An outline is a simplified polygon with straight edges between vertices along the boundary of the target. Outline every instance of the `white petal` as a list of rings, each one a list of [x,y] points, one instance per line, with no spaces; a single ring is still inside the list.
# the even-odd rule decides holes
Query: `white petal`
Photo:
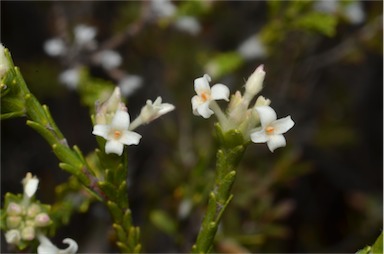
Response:
[[[288,117],[282,118],[277,120],[272,123],[272,127],[274,127],[274,130],[275,134],[282,134],[286,132],[294,126],[294,123],[292,119],[291,120],[291,116],[286,116]]]
[[[175,106],[171,104],[168,103],[164,103],[160,105],[159,115],[163,115],[169,112],[174,110],[175,108]]]
[[[69,245],[66,249],[62,250],[59,251],[59,254],[75,254],[77,252],[78,248],[78,244],[74,240],[69,238],[65,238],[62,242]]]
[[[209,94],[211,93],[210,90],[208,75],[207,76],[203,75],[205,76],[198,78],[194,80],[194,88],[196,92],[199,96],[203,93],[207,93]]]
[[[34,178],[29,179],[26,183],[24,187],[24,193],[30,198],[34,195],[37,189],[39,181],[36,177],[32,177]]]
[[[130,122],[130,118],[128,112],[122,110],[118,110],[113,118],[111,125],[111,128],[117,130],[127,130],[129,126]]]
[[[37,253],[40,254],[53,254],[58,253],[59,249],[53,244],[50,241],[50,240],[43,235],[38,235],[38,240],[39,238],[40,243],[37,249]]]
[[[139,134],[135,132],[129,131],[124,131],[123,135],[120,137],[119,142],[120,142],[127,145],[137,145],[139,143],[142,136]]]
[[[271,123],[277,119],[277,117],[276,113],[271,107],[267,106],[259,106],[261,107],[256,107],[255,109],[257,112],[259,116],[261,124],[263,128],[271,124]]]
[[[252,142],[257,143],[263,143],[268,141],[269,140],[269,136],[263,131],[265,130],[259,130],[261,131],[256,131],[251,133],[250,136],[250,137],[252,141]]]
[[[229,96],[230,92],[227,86],[226,86],[222,84],[215,84],[211,89],[211,96],[213,100],[218,100],[223,99],[227,101],[229,101]]]
[[[213,114],[215,113],[209,108],[209,102],[210,101],[206,102],[198,106],[197,109],[196,108],[198,114],[202,116],[202,117],[207,119],[208,118]]]
[[[199,96],[195,95],[196,96],[193,96],[191,100],[192,108],[194,112],[194,114],[198,114],[197,111],[198,105],[199,107],[202,103],[203,105],[203,102]]]
[[[283,135],[271,135],[268,140],[267,145],[270,151],[273,152],[276,148],[281,147],[287,146],[286,145],[286,141]]]
[[[121,156],[123,152],[124,145],[118,141],[112,139],[112,140],[107,141],[105,146],[105,150],[106,154],[108,154],[113,153],[118,155]]]
[[[95,124],[92,134],[103,137],[104,139],[108,139],[108,137],[111,127],[108,125],[101,124],[97,124],[96,126]]]

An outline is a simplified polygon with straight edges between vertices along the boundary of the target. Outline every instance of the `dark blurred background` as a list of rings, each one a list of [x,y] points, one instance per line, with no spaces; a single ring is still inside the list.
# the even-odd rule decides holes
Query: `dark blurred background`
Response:
[[[291,115],[295,122],[294,128],[286,135],[288,146],[270,154],[265,145],[252,144],[248,147],[233,190],[235,197],[224,217],[215,247],[216,252],[230,253],[241,252],[354,252],[375,241],[383,227],[383,109],[382,1],[358,1],[363,18],[355,21],[342,11],[347,1],[330,1],[338,4],[339,9],[327,13],[314,3],[249,1],[221,1],[189,6],[187,1],[173,2],[180,15],[189,14],[199,22],[200,30],[196,35],[176,29],[168,19],[150,19],[136,30],[132,29],[149,2],[58,1],[26,2],[1,1],[1,41],[11,52],[15,65],[19,66],[30,89],[41,102],[48,105],[58,125],[71,145],[77,144],[86,154],[96,147],[87,107],[81,104],[79,94],[59,83],[58,75],[69,65],[45,54],[43,46],[48,39],[59,36],[62,22],[70,33],[76,24],[85,24],[98,28],[96,39],[101,47],[107,47],[116,34],[130,33],[112,47],[124,58],[120,69],[143,77],[143,85],[126,99],[131,117],[138,115],[146,100],[162,96],[163,100],[177,106],[175,111],[148,125],[137,130],[144,136],[139,146],[128,147],[130,155],[130,200],[135,224],[141,226],[144,252],[188,252],[196,235],[209,188],[212,182],[215,143],[211,136],[214,121],[192,115],[190,100],[194,94],[193,80],[216,67],[226,69],[212,78],[216,81],[228,85],[231,91],[241,90],[245,80],[259,64],[264,64],[267,73],[262,94],[270,100],[279,117]],[[25,124],[26,118],[1,121],[1,187],[2,199],[6,192],[22,193],[21,180],[29,170],[40,178],[40,185],[37,197],[44,203],[55,203],[54,187],[68,178],[68,174],[58,169],[58,161],[44,140]],[[77,240],[81,252],[111,252],[116,250],[110,240],[113,231],[109,227],[110,219],[106,209],[97,203],[91,205],[87,213],[74,213],[70,223],[59,230],[53,241],[58,244],[66,236]],[[252,58],[237,56],[239,45],[252,34],[259,35],[266,51]],[[107,72],[91,63],[86,63],[92,76],[116,82]],[[328,15],[324,22],[311,12],[322,12]],[[183,205],[189,215],[185,218],[179,212]],[[8,251],[2,236],[2,250]],[[174,227],[164,226],[164,221]]]

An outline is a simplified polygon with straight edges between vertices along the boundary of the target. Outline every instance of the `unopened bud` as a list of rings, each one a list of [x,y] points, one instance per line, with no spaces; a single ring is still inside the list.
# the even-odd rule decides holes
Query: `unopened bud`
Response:
[[[21,217],[19,216],[8,216],[6,220],[7,227],[10,229],[12,229],[16,228],[20,225],[21,219]]]
[[[10,202],[7,208],[7,211],[8,215],[20,215],[22,212],[22,208],[19,204],[12,202]]]
[[[263,68],[263,64],[256,68],[256,69],[250,76],[247,81],[245,85],[245,96],[248,97],[247,99],[251,100],[255,95],[261,91],[265,75],[265,72]]]
[[[0,79],[2,79],[5,75],[5,74],[9,69],[9,64],[8,60],[5,55],[5,50],[4,46],[0,43]]]
[[[35,237],[35,231],[34,227],[30,226],[26,226],[28,227],[23,228],[21,234],[21,238],[24,240],[30,241],[34,239]]]
[[[27,215],[28,217],[33,218],[39,213],[40,213],[41,210],[40,206],[34,203],[30,205],[27,210]]]
[[[44,227],[50,224],[51,221],[49,216],[47,216],[49,215],[45,213],[41,213],[37,215],[36,214],[35,221],[35,225],[38,227]]]
[[[6,242],[10,244],[15,244],[15,245],[19,243],[21,238],[21,236],[20,231],[15,229],[12,229],[8,231],[5,234]]]

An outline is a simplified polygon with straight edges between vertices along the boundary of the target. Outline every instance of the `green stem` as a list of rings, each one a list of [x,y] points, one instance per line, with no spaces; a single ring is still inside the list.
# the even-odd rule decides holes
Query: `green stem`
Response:
[[[235,130],[230,131],[224,134],[223,134],[219,128],[219,141],[221,141],[220,147],[217,153],[216,170],[215,183],[213,189],[210,194],[209,197],[207,209],[195,244],[192,248],[192,253],[208,253],[212,248],[213,242],[220,222],[223,214],[226,208],[234,196],[230,193],[236,177],[236,169],[241,159],[246,147],[243,143],[243,139],[238,134]]]

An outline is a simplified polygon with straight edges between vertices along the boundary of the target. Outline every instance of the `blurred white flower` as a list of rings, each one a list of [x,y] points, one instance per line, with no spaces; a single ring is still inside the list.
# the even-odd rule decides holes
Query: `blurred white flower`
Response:
[[[267,142],[268,148],[272,152],[277,148],[286,146],[286,140],[282,134],[286,132],[294,126],[294,123],[290,116],[283,118],[277,120],[277,116],[275,111],[269,106],[261,106],[255,108],[259,116],[261,124],[261,130],[257,130],[251,133],[250,137],[253,143],[262,143]]]
[[[259,36],[255,34],[253,34],[253,35],[249,37],[241,43],[237,50],[239,54],[240,54],[246,59],[250,60],[250,59],[266,57],[267,53],[266,49],[261,40]]]
[[[94,38],[95,38],[97,32],[96,28],[90,26],[84,25],[78,25],[74,28],[75,42],[78,44],[82,46],[95,44]]]
[[[345,6],[344,13],[344,14],[347,18],[352,24],[359,24],[365,21],[365,13],[363,9],[362,3],[359,1],[354,1]]]
[[[73,69],[68,69],[62,72],[59,76],[59,81],[63,84],[67,86],[68,88],[73,90],[76,89],[78,84],[80,80],[80,76],[79,69],[75,68],[71,68]]]
[[[49,40],[44,43],[44,50],[48,55],[53,56],[58,56],[63,55],[66,53],[67,49],[65,44],[63,40],[59,38],[54,38]]]
[[[78,248],[78,244],[72,239],[68,238],[64,238],[63,243],[70,245],[65,249],[60,249],[53,244],[52,243],[48,238],[41,234],[39,234],[38,237],[40,243],[37,249],[37,253],[40,254],[74,254],[77,252]]]
[[[110,50],[103,50],[96,55],[96,60],[104,69],[108,70],[113,69],[119,66],[122,62],[122,57],[116,51]]]
[[[124,145],[137,145],[141,139],[141,135],[137,133],[128,130],[130,123],[130,117],[127,111],[122,110],[118,110],[115,114],[110,125],[108,124],[98,124],[94,126],[92,134],[100,136],[107,140],[105,147],[105,151],[107,154],[114,153],[121,156],[123,152]]]
[[[165,18],[173,16],[176,12],[176,7],[172,3],[170,0],[151,0],[150,2],[150,6],[152,13],[155,17],[156,18]]]
[[[317,0],[319,1],[315,1],[313,6],[314,10],[321,12],[332,14],[336,13],[338,11],[339,5],[339,1],[337,0]]]
[[[224,100],[229,101],[229,91],[228,87],[222,84],[216,84],[210,88],[209,83],[211,79],[209,75],[205,74],[204,76],[199,78],[195,79],[194,84],[194,88],[197,94],[191,100],[193,112],[196,115],[200,115],[205,118],[209,118],[215,112],[210,109],[210,102],[217,100]]]
[[[201,27],[197,19],[191,16],[181,16],[174,22],[175,27],[182,31],[184,31],[192,35],[196,35],[201,31]]]
[[[127,97],[129,96],[142,86],[142,77],[141,77],[137,75],[129,75],[127,74],[119,81],[118,86],[120,89],[122,94]]]
[[[0,79],[2,79],[2,78],[8,70],[9,69],[9,65],[8,60],[5,55],[5,47],[0,42]]]

